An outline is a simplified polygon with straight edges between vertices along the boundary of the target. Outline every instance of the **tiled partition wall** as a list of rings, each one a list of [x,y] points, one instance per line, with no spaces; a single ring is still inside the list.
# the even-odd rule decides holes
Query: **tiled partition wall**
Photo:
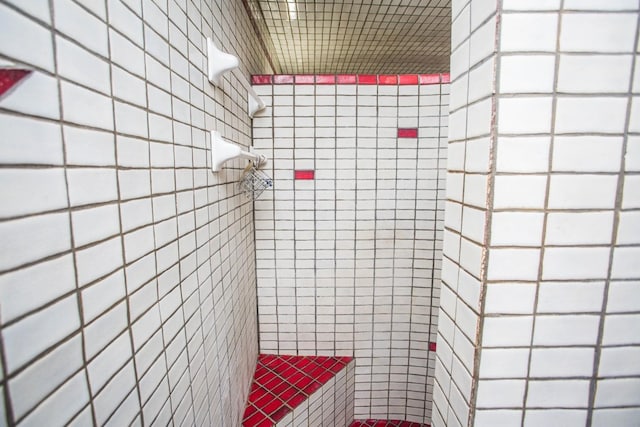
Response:
[[[640,75],[638,67],[639,1],[509,1],[490,1],[454,2],[450,135],[441,302],[434,398],[434,426],[636,426],[640,417],[640,368],[639,361],[640,296]]]
[[[448,84],[439,84],[440,76],[377,76],[373,75],[285,76],[254,76],[255,89],[272,106],[254,120],[254,144],[272,159],[265,171],[274,177],[274,188],[255,202],[260,349],[264,353],[356,356],[355,417],[359,418],[408,419],[422,422],[430,419],[433,356],[428,343],[435,340],[436,314],[432,307],[438,307],[443,202],[444,162],[446,152]]]
[[[248,74],[265,71],[246,12],[240,1],[87,1],[56,0],[48,1],[0,1],[0,65],[32,68],[34,73],[0,99],[0,361],[0,425],[156,425],[239,426],[258,351],[252,206],[235,188],[239,164],[214,176],[210,171],[208,130],[217,129],[228,139],[248,146],[252,128],[245,109]],[[210,86],[205,77],[205,36],[212,36],[219,46],[241,57],[241,70],[225,78],[223,90]]]

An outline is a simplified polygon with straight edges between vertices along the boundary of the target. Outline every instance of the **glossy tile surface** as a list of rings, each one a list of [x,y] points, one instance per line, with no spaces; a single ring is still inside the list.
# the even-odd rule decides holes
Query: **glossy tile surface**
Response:
[[[351,361],[351,357],[299,356],[275,355],[261,354],[258,359],[253,381],[243,419],[243,427],[272,426],[283,418],[331,379]]]

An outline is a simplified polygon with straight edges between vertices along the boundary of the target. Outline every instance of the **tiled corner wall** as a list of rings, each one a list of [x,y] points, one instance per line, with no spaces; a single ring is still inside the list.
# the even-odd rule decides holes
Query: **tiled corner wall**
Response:
[[[355,418],[403,419],[424,422],[430,419],[434,355],[428,343],[435,340],[436,316],[442,235],[444,170],[446,153],[448,84],[439,84],[440,76],[420,76],[421,85],[417,76],[254,76],[255,89],[271,107],[254,119],[254,145],[272,159],[265,169],[274,179],[274,190],[266,192],[256,202],[256,241],[260,345],[262,353],[352,356],[356,358],[355,385]]]
[[[496,1],[453,2],[450,135],[441,301],[434,399],[434,426],[636,426],[640,415],[640,368],[638,364],[640,319],[640,101],[638,1],[506,1]]]
[[[210,171],[208,129],[220,130],[223,136],[244,146],[250,145],[251,123],[245,111],[249,74],[266,71],[252,28],[241,1],[110,0],[106,1],[0,1],[0,67],[17,66],[35,71],[0,99],[0,395],[0,425],[194,425],[239,426],[258,351],[252,205],[235,188],[241,165],[214,175]],[[218,46],[241,57],[241,69],[224,78],[224,89],[211,87],[205,76],[205,36],[212,36]]]

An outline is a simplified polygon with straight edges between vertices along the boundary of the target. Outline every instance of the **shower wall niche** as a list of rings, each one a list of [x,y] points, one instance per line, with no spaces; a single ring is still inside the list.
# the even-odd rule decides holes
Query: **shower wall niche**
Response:
[[[403,419],[421,422],[430,421],[442,241],[449,85],[447,75],[382,76],[377,75],[281,76],[253,76],[254,88],[270,107],[253,119],[254,146],[273,160],[264,170],[274,178],[274,190],[265,192],[255,204],[255,216],[260,348],[261,353],[355,356],[356,360],[355,414],[357,418]]]

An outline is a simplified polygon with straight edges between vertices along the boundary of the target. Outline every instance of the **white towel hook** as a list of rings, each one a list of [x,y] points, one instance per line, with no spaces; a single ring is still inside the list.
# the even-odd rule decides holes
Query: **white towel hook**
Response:
[[[211,150],[212,172],[219,172],[223,164],[228,161],[237,158],[245,158],[251,160],[255,163],[256,168],[258,168],[267,162],[267,157],[259,153],[243,151],[239,146],[228,141],[221,137],[220,132],[216,131],[211,131]]]

